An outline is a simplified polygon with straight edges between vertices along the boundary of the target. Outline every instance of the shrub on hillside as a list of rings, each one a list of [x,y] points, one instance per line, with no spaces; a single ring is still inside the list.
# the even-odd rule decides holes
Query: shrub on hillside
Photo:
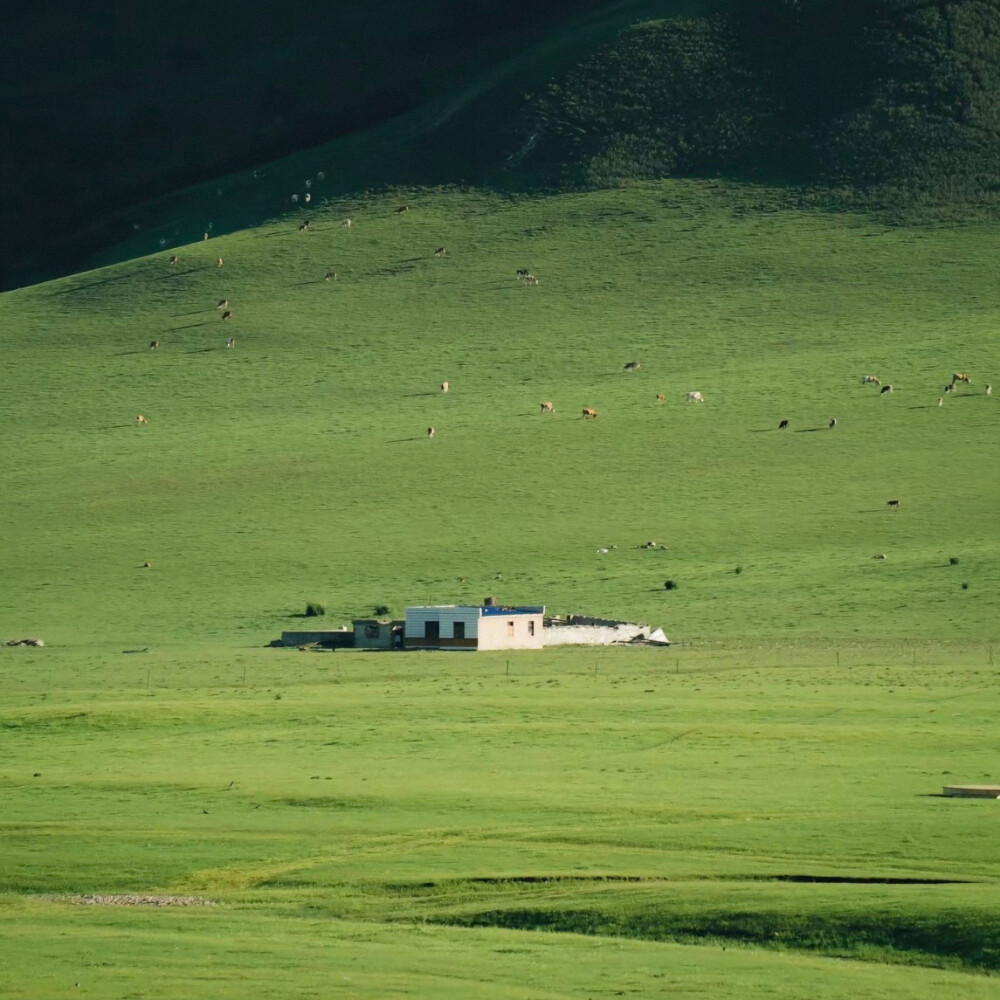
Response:
[[[315,601],[307,602],[305,613],[306,617],[314,617],[326,615],[326,608],[324,604]]]

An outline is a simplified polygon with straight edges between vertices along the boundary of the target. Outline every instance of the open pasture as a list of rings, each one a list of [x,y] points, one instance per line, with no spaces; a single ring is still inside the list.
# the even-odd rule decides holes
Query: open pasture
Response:
[[[300,233],[296,217],[256,230],[165,253],[5,295],[0,301],[6,362],[0,407],[10,446],[3,467],[6,587],[0,612],[4,634],[142,646],[200,639],[261,643],[309,599],[324,599],[336,616],[420,602],[532,600],[554,609],[652,620],[677,639],[785,636],[972,639],[995,635],[997,616],[997,401],[983,392],[1000,371],[995,335],[999,307],[991,270],[999,236],[990,228],[891,230],[858,218],[777,209],[757,191],[671,181],[600,193],[518,201],[456,191],[416,192],[328,205]],[[973,378],[935,405],[955,370]],[[894,386],[891,395],[860,383],[871,372]],[[537,287],[516,281],[519,266],[538,276]],[[223,324],[215,304],[224,297],[233,318]],[[695,389],[705,403],[682,402]]]
[[[0,413],[8,446],[0,476],[4,565],[0,638],[44,637],[46,649],[0,649],[1,993],[13,997],[445,996],[590,997],[599,995],[896,997],[997,995],[996,802],[939,798],[942,784],[996,782],[997,418],[984,384],[999,379],[994,229],[887,229],[864,220],[776,208],[761,191],[674,182],[523,202],[458,191],[416,192],[328,205],[306,216],[0,297],[5,350]],[[263,649],[312,599],[326,602],[331,625],[379,605],[480,600],[484,597],[654,622],[683,645],[670,649],[558,649],[516,654],[311,654]],[[202,896],[216,907],[84,907],[71,899],[84,893]],[[972,376],[936,406],[953,371]],[[860,383],[869,372],[894,386],[891,394]]]

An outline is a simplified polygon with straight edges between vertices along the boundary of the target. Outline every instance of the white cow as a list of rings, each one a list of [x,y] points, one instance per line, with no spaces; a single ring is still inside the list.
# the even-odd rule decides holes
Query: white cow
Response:
[[[704,402],[704,399],[700,391],[691,391],[685,394],[685,402],[689,403],[694,402]]]

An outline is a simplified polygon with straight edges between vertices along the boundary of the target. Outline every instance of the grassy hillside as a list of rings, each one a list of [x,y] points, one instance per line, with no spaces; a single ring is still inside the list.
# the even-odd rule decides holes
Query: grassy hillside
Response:
[[[262,28],[248,13],[225,50],[199,38],[212,52],[163,89],[162,73],[142,60],[127,89],[129,113],[117,104],[101,123],[116,132],[113,143],[91,119],[98,101],[77,114],[69,98],[60,107],[92,148],[86,154],[36,114],[9,123],[2,187],[10,197],[11,237],[23,244],[12,265],[22,282],[96,260],[108,262],[259,224],[304,204],[402,185],[484,185],[506,192],[612,187],[639,179],[718,176],[783,185],[803,202],[840,210],[876,210],[883,219],[915,221],[996,218],[995,165],[1000,148],[1000,19],[994,3],[926,0],[621,0],[615,3],[559,1],[516,19],[492,3],[305,8],[270,33],[283,41],[260,49]],[[302,152],[265,166],[260,164],[293,148]],[[72,93],[90,94],[73,71]],[[185,4],[173,16],[187,24]],[[325,176],[307,191],[303,180]]]
[[[6,363],[0,376],[0,417],[8,446],[0,476],[0,639],[43,636],[46,649],[0,648],[0,841],[0,993],[14,998],[312,996],[335,987],[345,996],[585,997],[631,990],[655,995],[885,997],[995,995],[999,944],[994,801],[939,798],[942,784],[1000,781],[993,758],[998,590],[996,376],[995,226],[887,228],[864,217],[785,207],[775,190],[670,180],[536,200],[430,188],[342,201],[311,211],[308,232],[288,220],[168,251],[0,296]],[[669,650],[580,648],[514,654],[309,654],[261,648],[319,599],[332,626],[378,605],[479,600],[483,597],[653,621],[681,644]],[[193,907],[83,906],[79,893],[196,896]],[[530,267],[539,285],[518,285],[516,268]],[[956,370],[973,382],[943,394]],[[893,393],[860,383],[876,372]]]
[[[39,632],[62,644],[116,637],[127,646],[220,636],[258,643],[272,636],[308,598],[326,599],[336,619],[383,604],[501,599],[655,621],[678,639],[806,635],[943,639],[997,636],[996,403],[983,389],[999,373],[991,265],[998,239],[994,229],[891,231],[858,218],[755,209],[755,191],[676,183],[520,202],[461,192],[400,195],[413,203],[409,214],[395,214],[398,201],[375,198],[314,213],[309,233],[285,223],[184,248],[173,266],[163,254],[3,296],[0,312],[7,337],[2,416],[14,443],[2,472],[6,509],[4,632]],[[973,381],[935,405],[953,371],[969,371]],[[871,371],[895,387],[890,395],[859,383]],[[538,274],[538,287],[521,287],[513,275],[520,265]],[[234,318],[223,324],[214,304],[225,295]],[[682,395],[695,388],[707,401],[686,406]],[[541,399],[555,402],[555,416],[538,413]],[[597,421],[581,420],[583,405],[598,409]],[[639,550],[650,539],[667,549]]]

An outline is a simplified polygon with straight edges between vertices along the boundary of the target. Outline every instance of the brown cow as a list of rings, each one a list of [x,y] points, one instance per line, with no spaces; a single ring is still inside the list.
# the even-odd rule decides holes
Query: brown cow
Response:
[[[662,393],[656,393],[656,399],[658,403],[663,403],[667,397]]]
[[[179,264],[179,259],[177,255],[172,255],[169,259],[169,264],[174,265]]]
[[[409,211],[409,205],[402,205],[395,209],[396,214],[403,214]]]
[[[338,276],[336,271],[329,271],[325,274],[324,279],[326,281],[336,281]]]
[[[598,415],[596,409],[588,407],[584,407],[582,410],[582,416],[584,419],[591,418],[596,419]]]
[[[434,251],[434,255],[437,257],[442,257],[447,256],[447,247],[441,246]]]
[[[554,413],[554,404],[550,401],[545,401],[540,403],[540,413]]]
[[[525,286],[537,286],[539,283],[539,279],[535,276],[531,274],[527,274],[522,281]]]
[[[228,298],[223,298],[218,301],[217,305],[217,309],[223,310],[227,308],[229,304]]]
[[[954,373],[952,377],[952,384],[959,382],[971,385],[971,380],[968,374],[963,372],[964,373]]]
[[[864,375],[861,380],[861,384],[868,384],[881,385],[880,378],[876,375]]]
[[[136,417],[137,425],[147,425],[148,423],[147,419],[144,415],[140,414]]]

